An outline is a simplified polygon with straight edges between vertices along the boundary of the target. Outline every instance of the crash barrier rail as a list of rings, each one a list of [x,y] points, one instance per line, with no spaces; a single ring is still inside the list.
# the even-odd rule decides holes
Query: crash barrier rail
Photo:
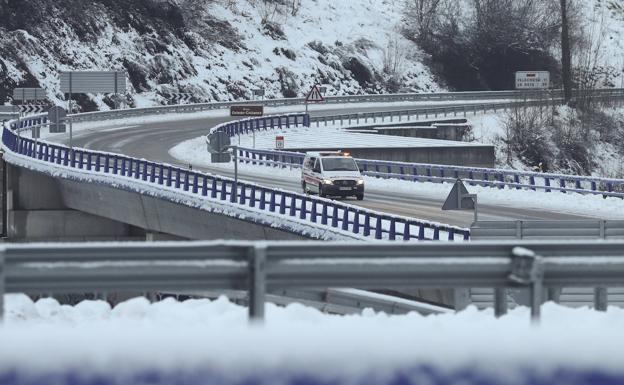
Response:
[[[255,131],[260,131],[274,129],[282,129],[302,126],[306,127],[310,127],[310,116],[307,114],[285,114],[285,115],[261,117],[259,118],[250,118],[223,123],[215,127],[210,130],[211,133],[219,131],[225,132],[230,137],[246,134],[249,134]]]
[[[45,126],[49,124],[47,114],[33,115],[35,116],[24,117],[16,120],[9,123],[9,128],[12,130],[18,130],[34,128]]]
[[[471,114],[505,111],[513,108],[549,106],[559,105],[563,103],[563,97],[540,98],[536,96],[532,98],[521,100],[456,105],[435,107],[418,107],[407,109],[387,111],[380,111],[360,113],[329,115],[314,117],[310,120],[316,127],[333,125],[365,125],[381,123],[406,122],[413,120],[454,116],[461,116],[466,117]],[[591,97],[597,101],[620,100],[624,99],[624,89],[612,89],[593,93]]]
[[[460,101],[507,99],[544,99],[561,98],[562,90],[532,90],[530,91],[481,91],[459,92],[387,94],[367,95],[326,96],[324,103],[329,104],[354,103],[385,103],[389,102]],[[190,113],[228,108],[237,105],[260,105],[274,107],[282,106],[301,105],[305,104],[305,98],[283,98],[279,99],[253,100],[201,103],[182,105],[175,105],[94,112],[68,115],[73,122],[92,121],[115,119],[140,116],[174,113]],[[624,89],[597,89],[584,92],[592,96],[605,95],[623,95]]]
[[[363,175],[382,178],[395,179],[418,182],[453,183],[458,179],[462,179],[466,183],[475,186],[481,186],[502,189],[507,188],[511,189],[548,192],[557,191],[564,193],[568,192],[624,198],[624,180],[620,179],[545,173],[511,170],[415,163],[371,160],[367,159],[355,159]],[[238,158],[241,162],[254,165],[264,165],[285,168],[299,168],[303,164],[304,154],[295,152],[263,150],[238,147]]]
[[[518,220],[514,221],[479,221],[471,226],[471,238],[480,240],[501,239],[552,239],[556,238],[579,239],[624,239],[624,220],[567,220],[563,221],[531,220]]]
[[[14,132],[4,129],[2,139],[4,146],[11,151],[24,156],[61,167],[130,178],[160,186],[164,186],[241,206],[277,214],[321,228],[328,228],[351,234],[355,237],[395,240],[469,240],[469,230],[463,228],[394,215],[385,214],[330,200],[282,190],[269,188],[232,179],[121,155],[68,147],[21,137]]]
[[[313,289],[298,290],[284,289],[267,292],[265,301],[281,306],[286,306],[296,303],[315,308],[327,313],[344,315],[357,314],[368,308],[388,314],[406,314],[410,312],[417,312],[423,315],[437,314],[453,312],[450,308],[379,293],[367,290],[335,288]],[[212,298],[217,298],[224,295],[231,301],[240,305],[248,306],[249,302],[248,290],[219,290],[211,292],[204,291],[197,293],[175,293],[176,296],[182,295],[197,296]],[[169,293],[163,293],[155,299],[171,296]]]
[[[490,287],[496,289],[495,313],[499,316],[507,312],[506,288],[527,287],[531,292],[531,314],[534,319],[539,318],[544,291],[564,287],[594,287],[600,290],[610,286],[616,287],[624,285],[624,242],[584,241],[553,242],[523,241],[496,241],[498,242],[436,243],[280,242],[195,242],[116,244],[62,244],[22,245],[6,244],[0,247],[0,301],[3,293],[22,293],[155,292],[205,291],[218,289],[247,290],[249,294],[249,314],[252,319],[263,319],[267,291],[283,289],[343,287],[389,289],[415,288],[458,289],[473,287]],[[597,294],[595,308],[605,310],[608,298]]]

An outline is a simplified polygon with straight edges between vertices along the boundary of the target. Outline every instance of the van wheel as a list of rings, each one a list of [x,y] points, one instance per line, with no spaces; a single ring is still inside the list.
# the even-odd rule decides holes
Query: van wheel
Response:
[[[357,194],[356,196],[357,200],[362,201],[364,199],[364,195],[363,193],[361,194]]]

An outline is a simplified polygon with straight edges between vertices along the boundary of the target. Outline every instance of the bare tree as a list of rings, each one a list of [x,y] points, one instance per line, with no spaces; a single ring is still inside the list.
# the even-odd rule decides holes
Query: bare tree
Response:
[[[422,42],[427,41],[430,39],[432,32],[432,25],[435,24],[438,17],[438,10],[443,0],[408,0],[406,4],[406,16],[409,21],[409,29],[416,35],[416,39]]]
[[[571,55],[568,15],[568,4],[567,0],[560,0],[561,14],[561,52],[562,56],[561,60],[562,64],[562,76],[564,92],[564,99],[566,104],[569,104],[572,98],[572,80]]]

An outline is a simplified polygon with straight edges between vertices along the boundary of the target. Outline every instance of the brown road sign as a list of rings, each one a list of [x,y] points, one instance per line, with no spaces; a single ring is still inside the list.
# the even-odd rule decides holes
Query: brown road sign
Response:
[[[263,116],[263,105],[236,105],[230,107],[230,116]]]

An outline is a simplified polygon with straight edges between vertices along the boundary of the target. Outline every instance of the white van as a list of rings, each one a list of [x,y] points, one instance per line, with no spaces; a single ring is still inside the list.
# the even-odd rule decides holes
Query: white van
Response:
[[[355,161],[348,153],[336,152],[308,152],[305,157],[302,169],[301,180],[302,188],[304,193],[317,193],[320,197],[329,196],[354,196],[359,200],[364,199],[364,180]]]

